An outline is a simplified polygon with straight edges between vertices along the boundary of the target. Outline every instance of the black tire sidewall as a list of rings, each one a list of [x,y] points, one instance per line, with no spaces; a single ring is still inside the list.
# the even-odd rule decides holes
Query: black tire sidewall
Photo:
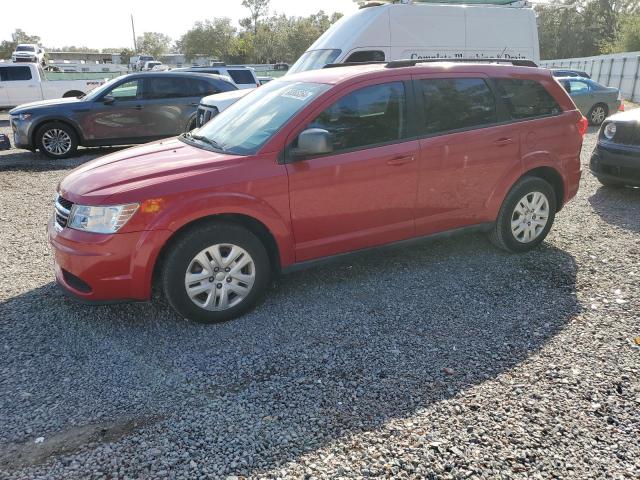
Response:
[[[525,177],[512,189],[505,200],[501,209],[496,227],[500,229],[498,233],[504,247],[511,252],[525,252],[533,249],[539,246],[545,239],[552,228],[557,210],[557,202],[555,193],[552,186],[544,180],[536,177]],[[529,243],[521,243],[515,238],[511,229],[511,219],[515,208],[518,202],[526,195],[533,192],[538,192],[542,193],[546,196],[549,203],[549,219],[542,233],[533,241]]]
[[[266,289],[271,277],[271,266],[267,252],[263,244],[253,233],[241,226],[233,224],[212,223],[191,230],[182,235],[180,239],[172,244],[165,260],[162,273],[162,281],[164,293],[172,307],[182,316],[198,323],[215,323],[227,321],[237,317],[252,309],[260,299]],[[256,278],[251,292],[239,305],[223,311],[207,311],[194,304],[187,294],[184,284],[184,277],[189,264],[196,255],[204,249],[213,245],[222,243],[227,243],[236,245],[246,250],[252,257],[256,271]]]
[[[63,123],[53,122],[45,124],[38,128],[35,138],[36,140],[37,146],[41,153],[50,158],[57,159],[62,159],[70,157],[76,152],[78,145],[78,138],[73,128]],[[49,152],[43,146],[42,138],[45,132],[54,128],[65,131],[70,136],[71,142],[71,147],[68,152],[62,155],[56,155]]]

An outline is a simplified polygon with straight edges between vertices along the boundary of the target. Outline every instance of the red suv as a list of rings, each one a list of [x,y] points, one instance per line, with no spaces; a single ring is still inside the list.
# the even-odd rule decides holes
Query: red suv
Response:
[[[55,251],[57,281],[74,296],[90,302],[149,299],[153,283],[158,281],[172,306],[184,317],[205,323],[235,318],[256,304],[272,275],[302,262],[467,227],[485,230],[497,246],[516,253],[530,250],[542,242],[552,226],[556,212],[576,194],[581,174],[580,153],[587,122],[549,70],[498,64],[393,62],[387,64],[348,66],[301,73],[267,83],[200,128],[183,136],[121,151],[87,163],[69,174],[59,185],[54,216],[47,231]]]

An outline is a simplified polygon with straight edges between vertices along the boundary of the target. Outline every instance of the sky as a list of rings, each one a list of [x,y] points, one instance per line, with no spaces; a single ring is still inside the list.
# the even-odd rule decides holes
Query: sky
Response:
[[[0,40],[9,40],[16,29],[21,29],[29,34],[41,36],[43,45],[50,48],[73,45],[95,48],[126,47],[133,48],[130,15],[134,15],[136,34],[140,35],[143,31],[155,31],[164,33],[176,40],[197,21],[219,17],[229,17],[237,24],[238,20],[248,16],[248,10],[241,6],[242,0],[188,0],[174,4],[160,0],[108,0],[104,2],[95,2],[83,0],[29,0],[27,9],[17,1],[9,0],[2,6],[0,16]],[[271,0],[271,11],[294,16],[306,16],[322,9],[327,13],[340,12],[346,14],[357,10],[357,4],[350,0]]]

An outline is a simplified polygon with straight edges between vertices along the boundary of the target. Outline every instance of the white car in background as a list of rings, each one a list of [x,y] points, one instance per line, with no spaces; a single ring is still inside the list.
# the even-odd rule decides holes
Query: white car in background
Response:
[[[160,68],[155,68],[163,66],[162,62],[158,61],[146,61],[144,65],[142,69],[142,70],[146,71],[155,70],[160,70]]]
[[[199,128],[221,112],[238,101],[241,98],[255,90],[248,89],[240,89],[207,96],[200,100],[196,115],[196,128]]]
[[[12,62],[22,62],[37,63],[44,66],[45,64],[45,52],[43,48],[35,44],[18,44],[15,50],[12,54]]]

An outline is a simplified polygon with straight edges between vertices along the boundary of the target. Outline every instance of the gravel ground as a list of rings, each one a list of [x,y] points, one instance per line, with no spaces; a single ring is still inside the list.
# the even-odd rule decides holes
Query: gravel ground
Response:
[[[106,151],[83,150],[81,156],[55,163],[26,151],[0,152],[0,270],[0,478],[205,478],[234,477],[287,478],[404,477],[440,479],[456,478],[637,478],[640,468],[640,348],[633,340],[640,335],[640,190],[603,189],[586,170],[578,197],[559,214],[554,230],[540,250],[520,256],[497,252],[481,235],[466,235],[393,252],[369,254],[281,278],[254,312],[232,323],[202,327],[179,319],[163,303],[100,307],[80,306],[61,295],[53,284],[52,259],[45,236],[45,225],[52,211],[52,196],[58,181],[73,167]],[[592,129],[587,138],[582,160],[586,164],[597,137]],[[0,114],[0,132],[8,132],[6,115]]]

